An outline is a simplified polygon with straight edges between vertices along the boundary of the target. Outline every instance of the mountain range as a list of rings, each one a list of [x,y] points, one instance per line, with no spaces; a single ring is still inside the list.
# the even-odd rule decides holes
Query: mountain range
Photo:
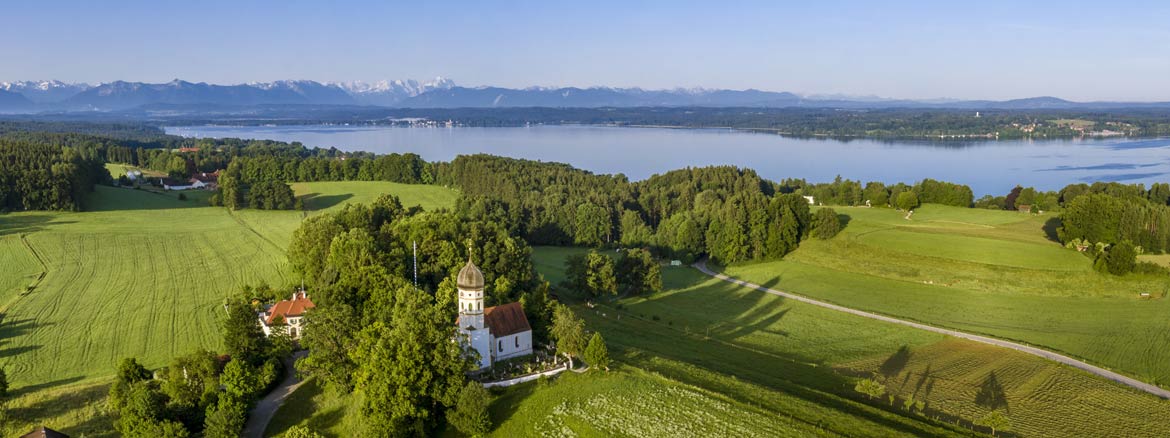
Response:
[[[177,79],[166,83],[150,83],[117,81],[95,85],[45,81],[0,82],[0,112],[118,111],[153,105],[206,105],[229,106],[284,105],[337,105],[406,108],[476,108],[531,107],[588,108],[609,107],[683,107],[838,108],[851,109],[896,108],[1012,109],[1049,109],[1170,108],[1170,102],[1135,103],[1131,102],[1074,102],[1053,97],[1039,97],[1000,101],[978,100],[907,100],[829,95],[802,96],[793,93],[755,90],[699,89],[646,90],[639,88],[577,87],[533,87],[520,89],[496,87],[462,87],[447,79],[439,77],[425,82],[413,80],[386,80],[375,82],[320,82],[305,80],[295,80],[227,85],[189,82]]]

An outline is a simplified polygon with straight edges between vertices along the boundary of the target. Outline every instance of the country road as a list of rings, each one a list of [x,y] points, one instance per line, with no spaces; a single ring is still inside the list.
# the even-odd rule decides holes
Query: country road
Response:
[[[1165,399],[1170,399],[1170,391],[1063,355],[1039,348],[994,338],[941,328],[850,308],[812,299],[799,295],[780,291],[733,278],[711,271],[704,260],[694,264],[693,267],[705,274],[721,280],[782,297],[825,308],[868,318],[912,327],[923,330],[1015,350],[1062,363],[1159,397]]]
[[[300,350],[284,360],[286,371],[285,377],[275,388],[259,401],[249,414],[243,436],[249,438],[263,438],[265,430],[277,410],[283,403],[303,382],[297,377],[294,365],[296,360],[307,355],[307,350]]]

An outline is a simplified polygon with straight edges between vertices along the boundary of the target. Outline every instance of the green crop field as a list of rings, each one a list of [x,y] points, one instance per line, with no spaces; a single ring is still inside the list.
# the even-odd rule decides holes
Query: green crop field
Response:
[[[288,275],[284,251],[291,233],[306,213],[286,211],[228,211],[201,203],[207,192],[188,191],[188,201],[179,201],[175,192],[159,193],[101,186],[87,201],[90,212],[29,212],[0,215],[0,306],[4,306],[0,335],[0,366],[4,367],[18,395],[39,398],[38,393],[66,385],[99,382],[112,375],[118,359],[135,355],[149,367],[160,367],[175,356],[201,348],[218,348],[223,299],[244,285],[265,282],[280,288],[296,282]],[[432,208],[453,206],[455,193],[440,187],[419,187],[378,183],[315,183],[298,185],[299,195],[319,194],[350,198],[339,191],[352,189],[356,202],[364,202],[384,192],[399,194],[405,204]],[[320,209],[337,208],[337,205],[316,204]]]
[[[1170,281],[1157,276],[1137,275],[1118,277],[1093,272],[1089,259],[1048,239],[1046,229],[1052,216],[1034,216],[1008,212],[930,206],[922,207],[909,222],[901,213],[883,209],[843,208],[837,210],[851,218],[843,234],[829,241],[807,241],[782,261],[741,265],[725,268],[731,276],[848,306],[967,331],[981,333],[1047,347],[1152,382],[1170,382],[1170,331],[1166,330],[1170,306],[1166,296]],[[877,233],[896,237],[871,239]],[[1141,299],[1140,293],[1150,293],[1154,299]]]

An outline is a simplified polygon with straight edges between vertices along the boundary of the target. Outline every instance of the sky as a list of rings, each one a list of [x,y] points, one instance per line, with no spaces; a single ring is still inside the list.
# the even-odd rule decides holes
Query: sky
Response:
[[[1049,95],[1075,100],[1170,101],[1170,2],[1076,2],[925,1],[921,2],[801,1],[599,1],[554,3],[550,1],[423,2],[355,1],[49,1],[6,2],[0,32],[0,81],[53,79],[94,83],[117,80],[163,82],[174,79],[225,84],[290,79],[337,81],[447,77],[464,86],[606,86],[656,89],[701,87],[902,98],[1006,99]]]

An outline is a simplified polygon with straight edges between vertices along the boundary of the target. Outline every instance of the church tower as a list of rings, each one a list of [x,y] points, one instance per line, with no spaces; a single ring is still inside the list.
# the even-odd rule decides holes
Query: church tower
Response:
[[[482,273],[472,262],[469,255],[468,263],[458,273],[457,280],[459,315],[460,327],[465,329],[469,328],[473,330],[484,328],[484,310],[483,306],[484,294],[484,278]]]

